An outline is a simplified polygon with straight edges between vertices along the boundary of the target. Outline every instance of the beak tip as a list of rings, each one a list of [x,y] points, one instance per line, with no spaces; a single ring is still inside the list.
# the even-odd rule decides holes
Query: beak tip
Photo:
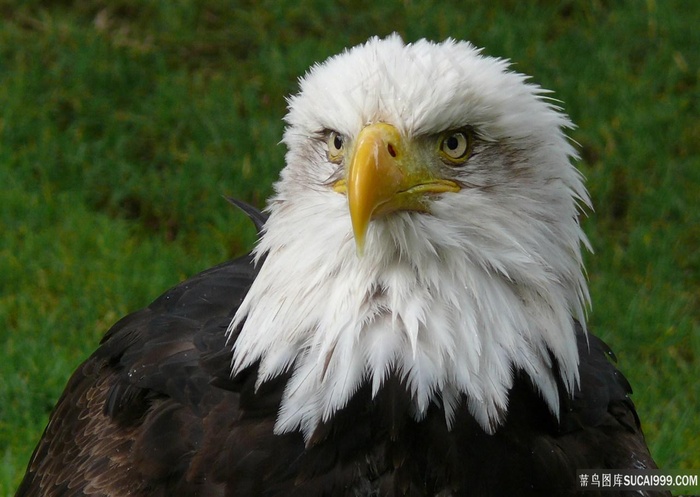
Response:
[[[365,243],[364,236],[359,237],[357,235],[355,238],[356,251],[358,258],[359,258],[363,257],[364,253],[364,247]]]

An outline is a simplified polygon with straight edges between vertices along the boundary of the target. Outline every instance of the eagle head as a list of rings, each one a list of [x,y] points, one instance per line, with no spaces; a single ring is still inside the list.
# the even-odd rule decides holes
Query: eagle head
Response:
[[[578,379],[575,320],[583,321],[588,296],[580,249],[588,244],[578,222],[579,210],[590,202],[580,175],[571,163],[577,156],[564,132],[573,125],[541,88],[509,69],[508,61],[482,55],[472,44],[457,41],[404,43],[396,34],[384,39],[374,38],[312,67],[300,83],[300,92],[290,98],[285,130],[286,164],[268,206],[269,218],[255,251],[260,271],[228,329],[239,334],[234,346],[233,373],[257,363],[258,385],[283,373],[290,373],[276,424],[277,433],[299,430],[308,438],[318,424],[328,420],[366,383],[376,396],[389,376],[398,377],[411,397],[411,416],[421,420],[431,403],[443,407],[448,427],[462,399],[486,432],[493,433],[502,422],[516,371],[528,375],[555,416],[559,413],[558,379],[572,392]]]

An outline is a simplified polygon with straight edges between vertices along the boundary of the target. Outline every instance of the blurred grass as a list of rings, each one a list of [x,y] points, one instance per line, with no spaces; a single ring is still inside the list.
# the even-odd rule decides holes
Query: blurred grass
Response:
[[[582,164],[596,208],[584,222],[596,253],[587,258],[593,302],[589,327],[611,344],[635,390],[634,398],[653,454],[662,467],[674,469],[700,468],[700,311],[700,131],[699,118],[700,2],[660,1],[473,2],[410,0],[395,2],[296,0],[254,2],[122,0],[0,2],[0,338],[2,346],[0,365],[0,495],[11,495],[70,372],[92,351],[107,328],[122,315],[143,306],[175,282],[250,248],[255,234],[248,221],[220,198],[225,193],[262,206],[282,165],[284,150],[279,144],[286,95],[296,90],[296,79],[313,63],[376,34],[398,31],[407,39],[452,37],[471,40],[492,55],[508,57],[543,86],[553,89],[579,127],[571,135],[581,146]]]

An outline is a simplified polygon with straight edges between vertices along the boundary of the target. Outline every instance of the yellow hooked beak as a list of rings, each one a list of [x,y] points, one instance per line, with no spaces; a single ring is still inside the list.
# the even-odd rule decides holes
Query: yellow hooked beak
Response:
[[[377,123],[366,126],[358,136],[347,167],[347,178],[334,183],[334,191],[347,192],[350,214],[358,253],[362,254],[367,230],[371,220],[399,210],[427,211],[426,195],[460,191],[460,187],[453,181],[437,178],[425,163],[412,154],[396,128],[386,123]]]

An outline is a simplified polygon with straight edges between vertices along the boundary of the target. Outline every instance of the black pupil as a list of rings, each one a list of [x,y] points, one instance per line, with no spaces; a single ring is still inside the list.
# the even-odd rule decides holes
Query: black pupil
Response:
[[[342,136],[341,138],[339,135],[335,135],[333,142],[334,147],[336,150],[340,150],[343,144]]]
[[[447,148],[452,151],[454,151],[458,148],[459,144],[459,140],[456,135],[452,135],[447,139],[446,144]]]

